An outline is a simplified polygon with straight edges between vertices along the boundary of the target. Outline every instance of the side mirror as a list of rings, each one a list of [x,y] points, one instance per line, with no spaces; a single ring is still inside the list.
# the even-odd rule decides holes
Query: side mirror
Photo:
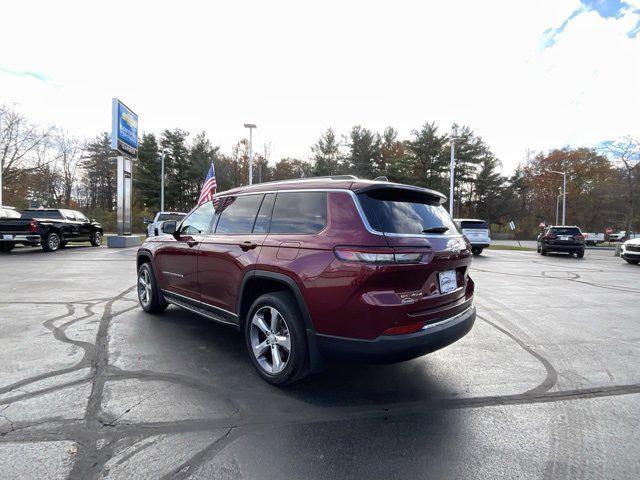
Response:
[[[169,221],[165,221],[162,226],[162,231],[167,234],[171,234],[175,236],[177,232],[176,231],[177,223],[174,219]]]

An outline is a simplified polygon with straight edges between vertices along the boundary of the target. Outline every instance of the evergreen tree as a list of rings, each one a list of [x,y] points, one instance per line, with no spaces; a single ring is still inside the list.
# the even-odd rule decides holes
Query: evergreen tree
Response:
[[[340,145],[332,128],[328,128],[321,136],[312,148],[313,155],[312,159],[313,163],[313,176],[329,176],[339,174],[341,170],[340,162],[341,158]]]
[[[197,202],[200,195],[201,189],[211,164],[213,162],[215,167],[219,167],[218,155],[219,157],[219,146],[214,147],[206,136],[205,132],[200,132],[195,137],[192,145],[189,151],[190,168],[189,177],[189,184],[187,192],[189,201],[193,207]]]
[[[190,163],[189,150],[187,144],[187,139],[188,133],[180,129],[166,130],[161,134],[160,147],[166,150],[165,163],[165,208],[169,210],[185,211],[189,211],[193,206],[190,189],[192,169]]]
[[[381,140],[380,135],[358,125],[352,128],[349,137],[349,155],[347,159],[348,172],[354,174],[362,178],[373,178],[377,176],[381,155]]]
[[[84,179],[87,201],[87,207],[92,211],[97,209],[109,211],[114,210],[115,204],[115,197],[117,189],[116,184],[116,163],[113,159],[113,154],[110,145],[110,135],[106,132],[104,132],[86,145],[85,154],[81,162],[81,167],[84,173]]]
[[[133,175],[134,185],[138,192],[142,206],[145,210],[158,211],[160,207],[161,173],[161,163],[159,155],[158,143],[154,134],[144,134],[141,140],[138,151],[138,159],[135,163],[136,170]]]
[[[412,183],[416,185],[440,191],[444,191],[447,184],[449,165],[449,161],[446,155],[445,148],[448,138],[446,134],[440,135],[437,127],[434,122],[430,123],[426,122],[420,130],[414,130],[411,132],[412,138],[406,142],[406,147],[408,155],[408,160],[411,165],[411,171]]]

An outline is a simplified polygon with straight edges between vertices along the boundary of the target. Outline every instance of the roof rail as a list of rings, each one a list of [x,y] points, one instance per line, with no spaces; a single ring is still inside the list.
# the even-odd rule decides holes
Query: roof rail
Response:
[[[282,180],[278,180],[266,182],[261,182],[260,185],[265,184],[286,183],[291,182],[310,181],[326,179],[335,180],[356,180],[359,178],[354,175],[334,175],[332,176],[322,176],[304,177]],[[253,185],[258,185],[257,183]]]

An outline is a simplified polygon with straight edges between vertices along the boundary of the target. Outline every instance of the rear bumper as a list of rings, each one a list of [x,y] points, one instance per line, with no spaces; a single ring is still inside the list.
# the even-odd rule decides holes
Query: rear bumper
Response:
[[[584,251],[585,247],[584,245],[555,245],[543,244],[542,247],[545,251],[550,252],[579,252]]]
[[[490,247],[490,243],[486,242],[477,242],[471,241],[473,242],[470,242],[472,247],[475,248],[488,248]]]
[[[381,336],[373,340],[365,340],[317,334],[315,340],[321,354],[324,358],[332,360],[340,360],[359,361],[371,363],[392,363],[407,360],[418,357],[450,345],[464,336],[470,331],[475,321],[476,315],[475,307],[471,306],[466,310],[458,314],[434,323],[428,324],[419,332],[405,335]]]
[[[32,234],[28,235],[20,234],[13,235],[11,239],[4,238],[4,235],[10,235],[12,234],[0,234],[0,242],[17,243],[27,244],[38,243],[41,241],[41,236]]]

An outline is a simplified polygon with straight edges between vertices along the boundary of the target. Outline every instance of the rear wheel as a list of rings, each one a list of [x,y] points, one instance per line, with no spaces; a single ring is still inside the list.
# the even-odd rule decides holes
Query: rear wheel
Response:
[[[46,252],[52,252],[58,250],[60,247],[62,242],[60,237],[58,233],[54,232],[51,232],[47,234],[42,242],[42,249]]]
[[[307,375],[307,356],[306,336],[304,331],[302,319],[294,299],[287,292],[275,292],[260,296],[251,306],[244,328],[246,346],[253,364],[262,378],[273,385],[283,385],[292,383]]]
[[[92,246],[101,246],[102,242],[102,234],[98,231],[97,231],[92,234],[90,238],[90,242]]]
[[[542,248],[540,250],[540,254],[544,256],[548,255],[547,254],[547,251]]]
[[[577,252],[576,255],[577,258],[583,258],[584,256],[584,251],[579,251],[581,252]]]
[[[15,244],[11,243],[3,242],[1,243],[0,244],[0,252],[7,253],[11,251],[12,251],[15,246]]]

